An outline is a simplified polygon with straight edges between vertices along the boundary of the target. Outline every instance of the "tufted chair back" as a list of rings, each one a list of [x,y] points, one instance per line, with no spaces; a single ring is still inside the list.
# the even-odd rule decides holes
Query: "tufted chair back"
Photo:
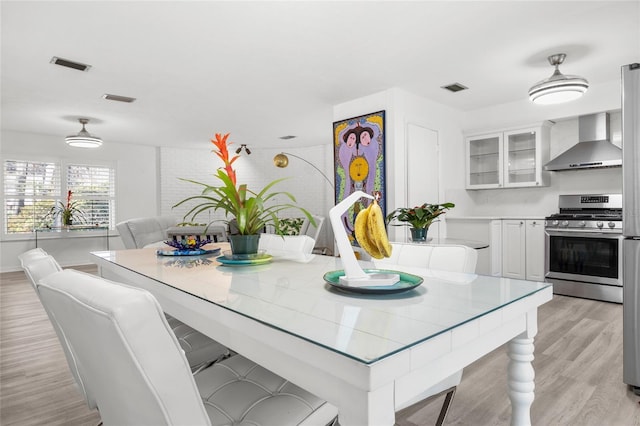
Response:
[[[302,254],[311,254],[315,245],[315,240],[307,235],[282,236],[268,233],[261,233],[259,241],[259,249],[263,249],[270,253],[292,252]]]
[[[424,267],[429,269],[452,272],[474,273],[476,268],[477,260],[477,250],[461,245],[435,245],[394,243],[392,245],[392,257],[374,262],[377,264],[388,264],[401,266]]]
[[[37,283],[41,280],[62,269],[55,259],[42,250],[36,252],[33,250],[25,253],[19,257],[22,263],[22,267],[26,275],[37,294],[40,297],[37,287]],[[52,316],[45,305],[45,310],[47,313],[60,342],[70,370],[76,383],[77,388],[84,398],[87,404],[91,409],[96,408],[95,401],[82,378],[78,370],[77,362],[70,349],[69,344],[61,329],[52,319]]]
[[[210,424],[191,374],[191,369],[156,300],[146,291],[122,285],[117,285],[98,277],[71,270],[65,270],[53,274],[37,283],[41,299],[51,314],[54,322],[60,327],[78,364],[79,372],[93,391],[104,425],[133,424],[145,425],[178,424]]]
[[[177,224],[177,219],[170,216],[161,216],[157,217],[148,217],[131,219],[118,223],[116,227],[126,249],[144,248],[146,246],[164,241],[168,239],[167,230]]]

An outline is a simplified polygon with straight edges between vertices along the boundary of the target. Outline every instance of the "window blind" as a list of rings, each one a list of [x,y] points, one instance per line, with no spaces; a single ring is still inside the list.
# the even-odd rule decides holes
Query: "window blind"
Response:
[[[34,228],[47,225],[46,214],[60,197],[61,191],[61,177],[59,165],[55,163],[9,160],[4,161],[4,225],[5,233],[23,233],[32,232]]]

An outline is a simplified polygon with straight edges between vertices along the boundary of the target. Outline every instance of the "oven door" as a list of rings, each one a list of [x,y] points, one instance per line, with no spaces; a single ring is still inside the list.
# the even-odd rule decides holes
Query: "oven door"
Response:
[[[622,286],[622,248],[623,236],[619,234],[577,231],[555,230],[546,229],[545,234],[545,277],[550,278],[616,286]]]

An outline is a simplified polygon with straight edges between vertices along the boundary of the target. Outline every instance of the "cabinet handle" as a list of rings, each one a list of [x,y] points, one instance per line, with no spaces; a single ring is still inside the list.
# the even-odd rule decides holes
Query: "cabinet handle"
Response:
[[[521,221],[520,220],[520,225],[523,225],[525,223]]]
[[[536,221],[533,221],[532,224],[532,226],[535,226],[537,224]]]

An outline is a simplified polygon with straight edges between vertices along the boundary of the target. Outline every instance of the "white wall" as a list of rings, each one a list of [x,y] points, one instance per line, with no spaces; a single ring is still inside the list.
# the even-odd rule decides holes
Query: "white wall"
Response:
[[[115,165],[116,173],[116,221],[143,216],[154,216],[158,214],[157,153],[157,148],[133,144],[121,144],[105,142],[101,148],[93,150],[67,147],[62,137],[6,131],[1,132],[0,156],[2,160],[15,158],[20,159],[51,161],[63,160],[68,161],[86,162],[90,164],[108,164]],[[63,266],[90,263],[88,251],[104,250],[106,246],[104,234],[91,238],[78,238],[38,237],[38,244],[55,257]],[[0,243],[0,272],[20,270],[17,256],[25,251],[35,247],[34,234],[23,236],[2,236]],[[122,243],[114,229],[110,234],[110,248],[123,248]]]

